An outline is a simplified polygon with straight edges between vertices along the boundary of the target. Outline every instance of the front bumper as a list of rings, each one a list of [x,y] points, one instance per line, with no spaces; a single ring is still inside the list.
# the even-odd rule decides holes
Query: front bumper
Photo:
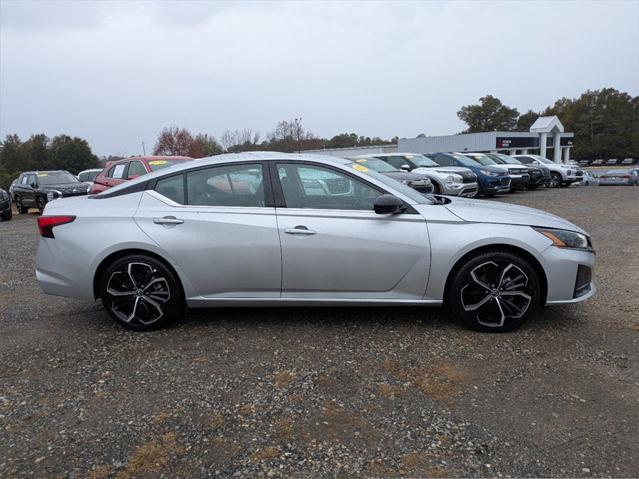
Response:
[[[547,292],[546,305],[570,304],[584,301],[594,296],[596,289],[595,283],[592,276],[588,276],[589,283],[587,287],[582,284],[577,284],[581,269],[586,268],[590,270],[590,274],[594,273],[595,254],[592,252],[573,249],[558,248],[550,245],[544,253],[544,268],[546,272],[548,288]]]
[[[491,177],[484,180],[482,185],[484,193],[487,194],[505,193],[511,190],[511,177]]]
[[[476,182],[472,183],[463,183],[443,184],[442,189],[442,194],[444,195],[464,197],[475,197],[478,192],[478,187]]]
[[[11,208],[11,203],[10,199],[6,199],[8,200],[1,200],[0,203],[0,213],[4,213],[10,210]]]
[[[524,190],[529,183],[530,179],[530,175],[514,176],[511,175],[511,183],[510,188],[514,190]]]

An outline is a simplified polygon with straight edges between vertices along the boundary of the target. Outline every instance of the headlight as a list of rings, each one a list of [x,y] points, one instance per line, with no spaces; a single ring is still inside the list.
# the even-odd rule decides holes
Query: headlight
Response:
[[[553,242],[553,245],[562,248],[568,248],[581,249],[591,251],[593,250],[591,241],[587,235],[580,233],[566,230],[556,229],[550,229],[534,228],[536,231],[545,236]]]
[[[446,184],[461,183],[462,183],[462,179],[460,176],[456,175],[450,175],[446,177],[445,182]]]
[[[480,170],[480,171],[483,175],[497,177],[495,176],[499,176],[499,173],[486,170]]]
[[[87,194],[90,193],[91,189],[91,185],[89,184],[86,189]]]
[[[52,190],[47,193],[47,201],[51,201],[58,198],[62,197],[62,193],[56,190]]]

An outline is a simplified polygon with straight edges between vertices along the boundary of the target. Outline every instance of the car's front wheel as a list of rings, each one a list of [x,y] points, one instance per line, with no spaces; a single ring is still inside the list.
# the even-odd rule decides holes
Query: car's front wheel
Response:
[[[17,212],[20,214],[27,214],[29,209],[28,207],[23,206],[22,201],[20,198],[16,198],[15,203]]]
[[[562,178],[560,174],[555,172],[554,172],[552,173],[551,174],[551,178],[549,182],[548,187],[555,188],[559,187],[562,183]]]
[[[528,261],[522,257],[505,251],[492,251],[476,255],[455,272],[447,292],[446,302],[452,314],[469,328],[485,332],[504,332],[514,330],[526,321],[533,313],[539,303],[541,292],[538,274]]]
[[[182,291],[178,280],[172,270],[163,263],[152,257],[144,255],[132,255],[115,260],[104,272],[101,279],[100,297],[104,306],[112,318],[122,325],[130,329],[141,331],[159,328],[177,319],[183,311],[184,303]]]

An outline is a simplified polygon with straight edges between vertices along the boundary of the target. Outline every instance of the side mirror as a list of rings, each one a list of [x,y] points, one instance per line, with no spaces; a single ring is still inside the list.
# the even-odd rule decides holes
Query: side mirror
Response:
[[[375,213],[380,214],[396,214],[401,212],[406,208],[402,200],[395,196],[390,194],[383,194],[375,199],[374,204],[374,209]]]
[[[410,165],[406,164],[404,164],[400,166],[400,170],[405,171],[411,171]]]
[[[33,182],[29,185],[34,189],[38,187],[37,183]]]

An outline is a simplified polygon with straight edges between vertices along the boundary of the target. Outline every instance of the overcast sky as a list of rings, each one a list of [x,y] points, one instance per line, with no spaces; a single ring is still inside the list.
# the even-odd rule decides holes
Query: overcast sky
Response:
[[[149,152],[161,127],[174,125],[219,136],[226,129],[253,128],[265,136],[279,120],[302,116],[304,125],[325,138],[344,131],[380,137],[453,134],[465,128],[455,114],[463,104],[475,103],[483,94],[492,94],[520,111],[541,110],[561,97],[575,97],[586,90],[613,87],[634,95],[639,95],[639,1],[579,2],[418,2],[242,3],[174,2],[37,2],[0,0],[0,136],[15,132],[23,138],[42,131],[51,136],[62,133],[86,138],[98,155],[141,153],[141,141],[145,141]]]

